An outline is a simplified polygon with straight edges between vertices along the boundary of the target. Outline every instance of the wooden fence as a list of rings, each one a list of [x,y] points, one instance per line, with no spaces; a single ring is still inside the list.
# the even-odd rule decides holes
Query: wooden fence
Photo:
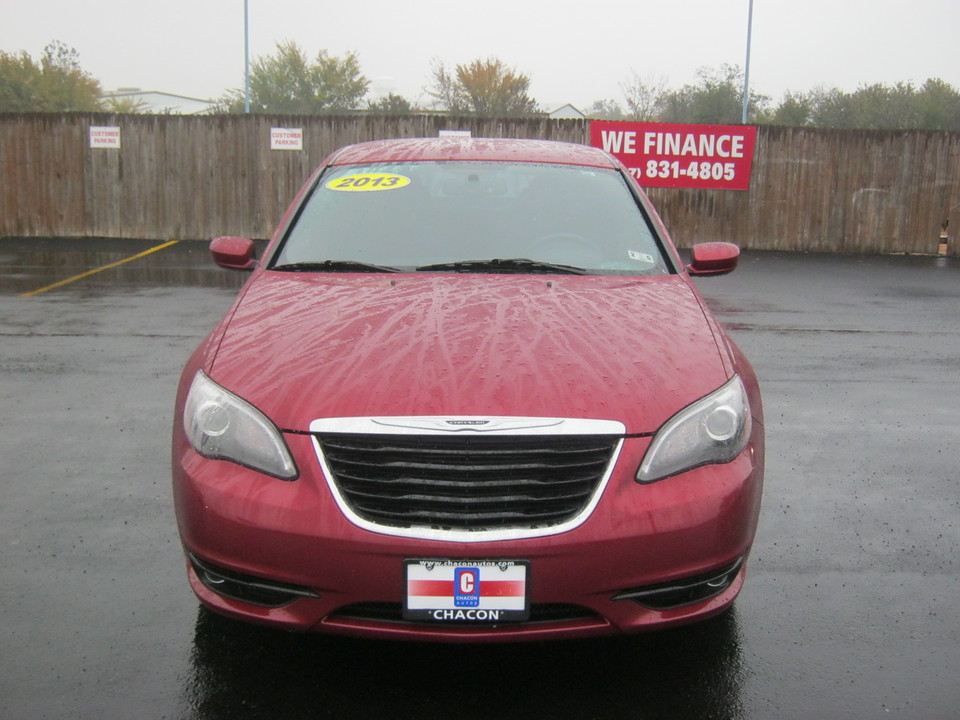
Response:
[[[203,239],[226,234],[267,238],[301,183],[329,152],[343,145],[369,139],[436,136],[441,129],[469,130],[476,137],[530,137],[588,143],[589,122],[576,120],[451,118],[442,115],[386,116],[159,116],[88,114],[0,114],[0,236],[35,237],[107,237],[149,239]],[[649,193],[679,245],[720,238],[750,249],[858,253],[936,253],[941,223],[950,217],[960,227],[960,133],[855,131],[759,127],[750,191],[651,189]],[[270,130],[276,127],[303,128],[303,151],[269,150]],[[90,126],[120,127],[120,149],[90,148]]]

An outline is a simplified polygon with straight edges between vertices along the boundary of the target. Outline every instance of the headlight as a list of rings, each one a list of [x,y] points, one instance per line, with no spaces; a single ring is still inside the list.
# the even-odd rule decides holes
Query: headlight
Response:
[[[185,434],[193,448],[206,458],[230,460],[239,464],[285,480],[296,479],[298,472],[283,438],[273,423],[255,407],[216,384],[203,373],[199,371],[193,381],[185,403],[183,422]]]
[[[647,451],[636,477],[639,482],[652,482],[706,464],[731,462],[744,448],[750,436],[751,426],[751,413],[745,389],[739,377],[736,376],[721,388],[687,407],[675,415],[661,427]]]

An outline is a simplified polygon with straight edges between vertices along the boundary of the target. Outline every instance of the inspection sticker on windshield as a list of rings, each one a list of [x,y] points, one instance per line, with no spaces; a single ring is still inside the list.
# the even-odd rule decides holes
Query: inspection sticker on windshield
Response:
[[[634,261],[654,265],[656,262],[655,258],[649,254],[634,250],[628,250],[628,257]]]
[[[364,192],[398,189],[404,187],[410,183],[410,178],[405,176],[387,173],[361,173],[337,178],[328,182],[325,186],[328,189],[337,191]]]
[[[528,620],[529,616],[528,585],[528,561],[491,560],[487,561],[468,560],[464,561],[415,559],[405,561],[405,599],[402,616],[409,620],[444,622],[491,623]]]

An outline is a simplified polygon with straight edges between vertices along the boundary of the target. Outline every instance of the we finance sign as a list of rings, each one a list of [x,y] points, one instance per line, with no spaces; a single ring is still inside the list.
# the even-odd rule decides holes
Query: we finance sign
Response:
[[[734,126],[598,121],[591,121],[591,144],[610,153],[620,160],[642,186],[713,189],[748,190],[749,186],[757,130],[755,126]]]

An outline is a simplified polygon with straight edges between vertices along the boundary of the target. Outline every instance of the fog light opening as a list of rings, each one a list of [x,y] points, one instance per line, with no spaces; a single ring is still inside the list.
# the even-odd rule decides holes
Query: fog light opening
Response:
[[[716,596],[727,590],[734,582],[742,566],[743,560],[740,558],[730,565],[714,572],[680,580],[673,582],[626,590],[615,596],[613,600],[629,600],[648,608],[656,610],[666,610],[704,601]]]
[[[307,588],[248,576],[219,568],[199,559],[191,554],[189,560],[197,577],[204,586],[221,596],[247,603],[267,607],[282,607],[301,597],[320,598],[318,594]]]

